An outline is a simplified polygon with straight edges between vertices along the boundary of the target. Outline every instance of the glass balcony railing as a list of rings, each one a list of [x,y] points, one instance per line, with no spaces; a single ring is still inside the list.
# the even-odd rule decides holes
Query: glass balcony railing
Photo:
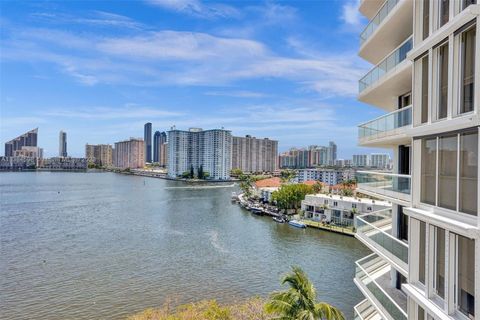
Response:
[[[406,320],[407,316],[406,312],[401,305],[406,306],[406,298],[396,296],[397,301],[396,302],[389,291],[396,290],[389,287],[390,273],[390,267],[388,263],[382,262],[376,254],[372,254],[356,262],[356,273],[355,277],[358,283],[365,288],[381,307],[382,311],[388,313],[394,320]]]
[[[378,12],[368,24],[365,28],[360,35],[360,45],[362,45],[374,32],[377,28],[388,15],[400,1],[401,0],[387,0],[382,6]]]
[[[392,222],[391,209],[387,209],[372,213],[356,216],[355,221],[357,229],[357,232],[362,239],[371,243],[374,247],[379,249],[378,251],[395,262],[399,260],[399,266],[406,271],[408,268],[408,244],[396,238],[390,234]]]
[[[365,299],[355,306],[354,307],[354,311],[355,315],[354,316],[354,320],[365,320],[374,318],[377,313],[375,308],[372,305],[367,299]]]
[[[395,69],[399,64],[405,60],[408,52],[412,49],[413,39],[414,38],[410,37],[388,56],[371,70],[361,79],[359,81],[359,91],[360,93],[370,86],[376,82],[386,74]]]
[[[409,201],[411,197],[411,176],[407,175],[388,173],[369,171],[357,171],[356,175],[357,187],[361,193],[364,190],[375,194],[405,201]]]
[[[412,106],[408,106],[385,115],[358,126],[359,134],[359,141],[363,142],[380,138],[388,137],[388,136],[396,134],[396,129],[413,125],[412,124]]]

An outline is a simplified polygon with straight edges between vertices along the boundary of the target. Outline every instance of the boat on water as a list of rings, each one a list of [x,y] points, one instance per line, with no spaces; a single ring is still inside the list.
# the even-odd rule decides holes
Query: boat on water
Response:
[[[255,206],[249,208],[251,209],[249,209],[253,214],[260,215],[264,215],[263,209],[258,207],[253,207]]]
[[[275,216],[274,215],[273,220],[278,223],[282,223],[286,222],[284,218]]]
[[[299,228],[305,228],[307,227],[306,224],[300,221],[296,220],[292,220],[288,222],[289,225]]]

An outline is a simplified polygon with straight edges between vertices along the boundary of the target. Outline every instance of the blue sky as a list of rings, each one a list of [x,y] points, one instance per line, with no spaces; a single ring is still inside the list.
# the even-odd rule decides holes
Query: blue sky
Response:
[[[67,131],[69,156],[83,156],[85,143],[112,143],[132,136],[142,137],[144,122],[152,121],[154,130],[166,131],[173,125],[182,129],[190,127],[216,128],[225,127],[237,135],[247,134],[279,140],[279,149],[283,151],[293,146],[324,145],[330,140],[337,141],[339,158],[350,158],[353,153],[379,151],[357,147],[357,124],[379,116],[381,111],[356,101],[357,81],[371,67],[357,56],[359,34],[366,22],[357,13],[357,1],[241,1],[215,2],[195,0],[141,0],[135,1],[1,1],[0,32],[0,94],[1,116],[0,139],[2,143],[32,128],[39,127],[39,146],[43,147],[47,156],[55,156],[58,152],[58,131]]]

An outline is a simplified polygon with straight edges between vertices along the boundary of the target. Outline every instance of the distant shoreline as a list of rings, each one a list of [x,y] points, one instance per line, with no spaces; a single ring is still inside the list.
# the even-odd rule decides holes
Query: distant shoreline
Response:
[[[100,171],[109,172],[127,175],[144,176],[142,177],[157,178],[166,180],[184,182],[188,184],[214,184],[231,183],[238,182],[238,179],[220,180],[207,180],[195,179],[173,178],[169,177],[163,173],[157,173],[145,171],[141,172],[135,171],[131,171],[129,172],[116,169],[101,168],[83,169],[56,169],[38,168],[36,169],[0,170],[0,172],[89,172]]]

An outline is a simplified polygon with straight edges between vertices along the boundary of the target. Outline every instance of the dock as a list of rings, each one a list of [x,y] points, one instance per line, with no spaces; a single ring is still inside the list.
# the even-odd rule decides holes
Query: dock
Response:
[[[343,227],[339,226],[325,224],[323,223],[310,220],[302,220],[300,221],[304,222],[307,226],[320,229],[327,231],[344,234],[345,235],[351,236],[353,237],[355,233],[352,228]]]

